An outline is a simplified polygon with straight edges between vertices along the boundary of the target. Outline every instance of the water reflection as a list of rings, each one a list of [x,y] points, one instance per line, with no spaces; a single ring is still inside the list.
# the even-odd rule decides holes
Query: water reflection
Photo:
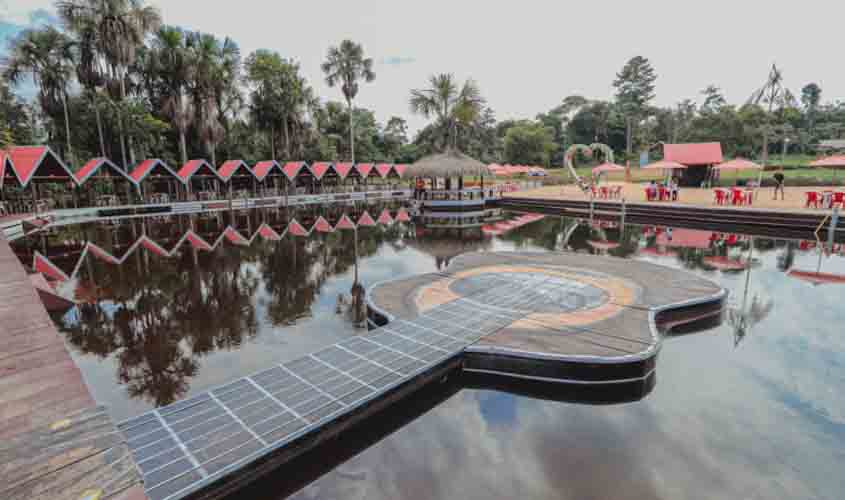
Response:
[[[353,269],[353,280],[344,297],[341,317],[360,329],[366,323],[365,286],[358,278],[358,259],[373,256],[384,243],[401,250],[407,230],[408,212],[397,206],[379,208],[374,218],[364,208],[317,213],[312,210],[277,210],[208,214],[198,217],[180,216],[54,228],[15,244],[18,255],[51,278],[59,292],[77,302],[77,306],[57,320],[77,354],[114,362],[118,382],[124,386],[128,397],[160,407],[184,397],[190,389],[190,380],[198,376],[203,360],[216,353],[236,351],[257,340],[260,331],[289,326],[309,317],[328,279]],[[95,378],[93,386],[109,383]],[[228,378],[244,374],[235,371]]]
[[[365,287],[379,280],[442,268],[462,250],[504,250],[571,251],[646,260],[691,271],[719,282],[732,292],[728,322],[704,333],[667,339],[660,354],[658,384],[641,400],[596,407],[577,400],[549,401],[536,394],[487,385],[440,393],[409,418],[390,414],[371,428],[343,435],[336,448],[323,448],[277,476],[304,478],[236,498],[278,498],[302,488],[299,498],[839,498],[845,486],[841,474],[845,445],[845,338],[841,333],[845,295],[845,246],[823,247],[810,235],[803,239],[767,238],[745,234],[548,216],[508,231],[490,228],[457,234],[432,234],[411,224],[360,226],[357,237],[344,221],[367,222],[362,209],[327,211],[259,212],[152,222],[63,228],[16,246],[25,262],[32,263],[35,251],[49,257],[55,276],[67,275],[64,286],[83,304],[67,328],[71,346],[98,399],[126,417],[161,401],[249,374],[357,332],[344,308],[336,315],[339,293],[344,307],[353,302],[355,282]],[[87,241],[93,241],[122,264],[111,263],[107,254],[88,255],[78,264]],[[127,387],[143,394],[124,401]],[[399,207],[389,207],[388,217],[397,219]],[[129,249],[145,234],[152,240]],[[373,224],[382,216],[371,208]],[[184,236],[191,229],[201,238]]]

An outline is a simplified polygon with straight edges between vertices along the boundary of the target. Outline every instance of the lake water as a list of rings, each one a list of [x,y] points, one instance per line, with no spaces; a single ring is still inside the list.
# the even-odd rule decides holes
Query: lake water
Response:
[[[406,222],[391,222],[401,207],[369,207],[330,210],[264,211],[65,227],[15,243],[16,250],[28,264],[37,250],[67,278],[58,290],[84,303],[56,320],[95,397],[118,421],[355,335],[367,335],[354,305],[356,282],[365,288],[383,280],[445,268],[451,258],[464,251],[523,250],[603,253],[681,268],[709,277],[731,291],[725,323],[705,332],[668,338],[659,356],[655,389],[641,401],[604,405],[549,401],[456,380],[429,391],[330,449],[319,449],[235,498],[368,498],[668,498],[842,498],[845,490],[845,284],[813,284],[788,270],[845,276],[845,256],[818,251],[813,242],[777,240],[690,230],[597,223],[549,217],[519,227],[497,226],[491,235],[479,229],[437,235]],[[319,231],[347,216],[360,221],[365,208],[379,223],[356,230]]]

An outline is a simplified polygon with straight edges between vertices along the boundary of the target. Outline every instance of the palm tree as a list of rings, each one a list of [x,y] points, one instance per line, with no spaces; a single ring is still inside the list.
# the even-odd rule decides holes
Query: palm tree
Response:
[[[766,102],[768,110],[766,121],[770,121],[772,112],[776,109],[782,109],[789,106],[796,106],[796,101],[794,96],[784,84],[782,72],[773,64],[767,79],[764,85],[753,93],[748,100],[747,104],[758,105]],[[765,167],[768,159],[768,148],[770,124],[766,123],[763,127],[763,140],[762,163]]]
[[[99,103],[99,89],[105,85],[105,71],[102,58],[98,56],[96,46],[96,33],[88,26],[68,27],[71,31],[75,31],[77,44],[76,69],[77,79],[85,90],[94,110],[100,148],[100,157],[106,157],[106,151],[102,120]]]
[[[68,37],[54,28],[49,26],[42,29],[34,29],[26,30],[11,44],[10,53],[3,61],[5,68],[4,77],[14,84],[18,85],[26,74],[32,75],[33,84],[39,88],[39,100],[42,107],[49,115],[60,104],[63,110],[68,160],[73,161],[67,101],[67,88],[73,74],[73,58],[74,42]]]
[[[185,97],[185,92],[191,78],[192,67],[185,35],[181,29],[170,26],[161,26],[151,41],[149,50],[144,52],[144,71],[147,87],[152,89],[160,103],[163,111],[172,121],[179,134],[179,146],[183,165],[187,161],[186,133],[193,116],[190,104]]]
[[[411,91],[410,108],[413,113],[420,114],[428,118],[434,116],[443,134],[443,147],[457,146],[457,126],[474,122],[480,116],[486,101],[481,95],[480,90],[477,85],[472,79],[468,79],[459,90],[453,74],[440,74],[431,76],[429,80],[430,87],[425,89],[415,89]]]
[[[352,103],[359,90],[359,79],[371,83],[375,78],[375,74],[372,70],[372,59],[364,57],[362,46],[347,39],[341,42],[340,47],[331,47],[328,52],[327,59],[321,66],[323,71],[326,75],[326,82],[331,88],[339,83],[348,107],[350,124],[350,139],[351,161],[355,162],[354,145],[354,125]]]
[[[158,10],[153,7],[143,5],[142,0],[60,0],[57,4],[58,13],[68,26],[78,33],[83,32],[90,33],[92,38],[90,42],[98,57],[104,61],[112,91],[121,102],[126,98],[126,82],[128,69],[134,60],[138,49],[143,46],[146,36],[157,29],[161,22]],[[118,112],[118,121],[123,167],[127,168],[126,153],[126,135],[124,129],[122,114]]]

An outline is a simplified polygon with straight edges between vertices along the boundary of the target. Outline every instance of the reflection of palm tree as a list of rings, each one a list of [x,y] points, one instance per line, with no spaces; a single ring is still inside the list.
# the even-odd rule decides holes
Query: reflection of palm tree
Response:
[[[746,277],[742,301],[741,305],[730,307],[728,311],[728,323],[732,326],[734,335],[734,345],[737,346],[745,337],[750,331],[753,326],[765,319],[773,308],[773,302],[769,299],[764,299],[755,293],[752,298],[749,305],[748,301],[751,277],[751,264],[754,246],[754,239],[752,238],[749,248],[748,260],[749,264],[746,270]]]

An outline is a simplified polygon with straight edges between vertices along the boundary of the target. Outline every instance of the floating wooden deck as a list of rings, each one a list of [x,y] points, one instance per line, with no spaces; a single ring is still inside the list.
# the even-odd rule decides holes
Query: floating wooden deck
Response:
[[[345,427],[453,370],[514,375],[546,381],[606,384],[642,381],[642,393],[647,393],[661,339],[658,326],[661,310],[704,307],[696,313],[683,315],[690,320],[719,313],[725,291],[714,284],[684,272],[636,262],[571,255],[498,253],[465,255],[456,260],[447,273],[424,275],[374,286],[371,297],[373,313],[384,324],[377,329],[168,406],[156,409],[119,424],[143,476],[146,494],[153,500],[171,500],[188,496],[217,497],[271,462],[276,466],[312,449]]]
[[[123,438],[104,411],[96,407],[79,370],[70,356],[19,260],[10,248],[4,236],[0,233],[0,498],[11,500],[36,498],[79,499],[88,495],[92,498],[144,498],[136,470]]]

